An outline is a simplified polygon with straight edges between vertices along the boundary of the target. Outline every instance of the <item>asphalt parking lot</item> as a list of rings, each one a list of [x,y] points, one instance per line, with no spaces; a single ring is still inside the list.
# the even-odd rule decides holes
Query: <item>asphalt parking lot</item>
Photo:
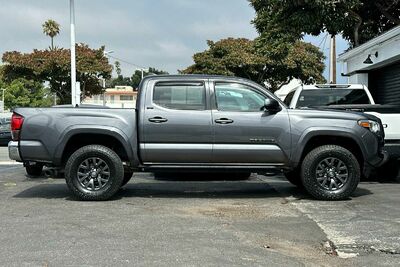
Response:
[[[312,266],[397,266],[400,261],[400,184],[371,182],[361,184],[352,199],[348,201],[332,202],[314,201],[305,194],[278,177],[268,177],[254,174],[248,181],[221,181],[214,177],[212,181],[202,181],[189,176],[179,176],[156,180],[150,173],[137,174],[127,186],[119,192],[116,198],[107,202],[81,202],[72,198],[63,180],[55,179],[31,179],[26,177],[22,166],[0,165],[0,263],[5,266],[107,266],[111,265],[144,266]]]

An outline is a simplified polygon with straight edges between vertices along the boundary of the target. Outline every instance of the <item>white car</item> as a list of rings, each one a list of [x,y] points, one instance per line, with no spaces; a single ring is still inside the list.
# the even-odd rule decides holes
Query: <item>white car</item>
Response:
[[[391,158],[390,165],[390,175],[396,176],[400,176],[399,159],[400,161],[400,107],[391,105],[382,105],[376,104],[370,92],[366,86],[359,84],[325,84],[323,85],[301,85],[289,92],[283,100],[288,107],[293,109],[306,108],[325,108],[364,112],[380,118],[385,128],[385,150],[389,152]]]

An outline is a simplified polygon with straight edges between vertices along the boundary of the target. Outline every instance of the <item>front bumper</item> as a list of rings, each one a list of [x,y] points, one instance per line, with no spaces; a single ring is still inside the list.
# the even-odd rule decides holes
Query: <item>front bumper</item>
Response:
[[[18,142],[12,141],[11,140],[8,144],[8,146],[9,158],[13,160],[21,162],[22,160],[19,151],[19,147]]]
[[[365,177],[370,177],[375,173],[376,169],[380,167],[389,161],[389,153],[386,151],[382,151],[381,154],[382,154],[382,158],[376,163],[372,164],[369,162],[365,162],[362,171]]]
[[[391,141],[386,141],[384,148],[384,150],[388,152],[390,159],[400,159],[400,140],[397,140],[393,142]]]

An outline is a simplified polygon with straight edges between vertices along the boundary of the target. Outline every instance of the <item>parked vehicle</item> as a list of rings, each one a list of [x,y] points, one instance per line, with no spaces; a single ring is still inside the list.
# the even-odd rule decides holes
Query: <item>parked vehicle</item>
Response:
[[[10,120],[5,118],[0,118],[0,146],[7,146],[8,143],[12,140],[11,133]]]
[[[391,105],[382,105],[376,104],[370,92],[366,86],[359,84],[344,84],[340,85],[332,84],[324,85],[304,85],[298,87],[289,93],[284,100],[285,104],[290,108],[294,109],[315,108],[319,108],[356,111],[373,115],[381,119],[384,126],[385,136],[385,149],[389,154],[390,159],[386,165],[382,167],[382,171],[390,178],[398,177],[400,173],[400,107]]]
[[[366,114],[351,112],[289,109],[264,87],[244,79],[229,77],[198,75],[178,76],[151,76],[144,78],[140,85],[136,109],[50,108],[17,108],[12,118],[13,141],[9,145],[9,153],[11,158],[25,163],[27,173],[33,175],[40,173],[44,165],[64,169],[67,186],[79,198],[85,200],[105,200],[110,198],[131,179],[133,172],[150,171],[218,171],[230,173],[264,172],[273,169],[284,170],[289,181],[304,188],[317,199],[331,200],[346,199],[353,193],[359,183],[360,175],[385,162],[388,155],[383,151],[384,139],[383,126],[377,117]]]

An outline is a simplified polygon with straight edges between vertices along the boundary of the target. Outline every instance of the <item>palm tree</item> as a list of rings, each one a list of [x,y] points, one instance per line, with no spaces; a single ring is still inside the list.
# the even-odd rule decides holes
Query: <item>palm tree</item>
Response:
[[[43,33],[51,37],[51,50],[53,50],[54,49],[53,40],[54,37],[59,34],[60,30],[60,25],[55,21],[51,19],[49,19],[42,25],[43,29]]]

